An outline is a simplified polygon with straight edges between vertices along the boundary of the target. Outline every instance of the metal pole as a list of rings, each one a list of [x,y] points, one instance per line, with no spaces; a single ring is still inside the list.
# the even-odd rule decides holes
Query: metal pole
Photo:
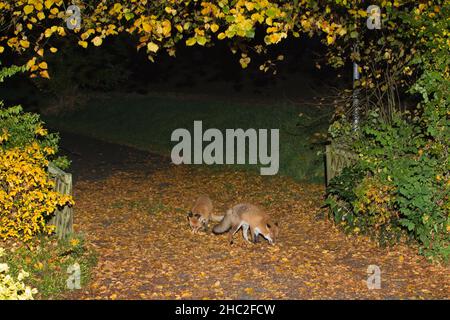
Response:
[[[353,97],[352,106],[353,112],[352,127],[355,132],[359,129],[360,121],[360,109],[359,92],[360,90],[356,84],[359,79],[360,79],[359,66],[355,61],[353,64]],[[353,49],[354,53],[357,53],[358,48],[356,44]]]

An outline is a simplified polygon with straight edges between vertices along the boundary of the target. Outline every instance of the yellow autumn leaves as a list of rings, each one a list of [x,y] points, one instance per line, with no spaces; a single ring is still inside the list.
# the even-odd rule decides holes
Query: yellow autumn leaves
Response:
[[[136,35],[139,42],[138,48],[145,48],[151,58],[163,48],[170,54],[174,55],[176,43],[182,41],[188,46],[199,45],[203,46],[215,40],[239,38],[253,39],[258,25],[268,26],[265,44],[275,44],[286,38],[294,25],[286,13],[292,10],[292,4],[266,0],[241,0],[231,3],[225,0],[215,1],[201,1],[198,8],[192,8],[190,1],[177,1],[169,0],[159,3],[141,0],[107,2],[103,1],[88,6],[82,2],[76,3],[80,10],[82,21],[80,28],[72,30],[66,29],[66,22],[72,15],[64,10],[69,5],[64,0],[31,0],[12,2],[0,0],[0,13],[7,21],[9,16],[14,16],[15,24],[8,27],[4,41],[6,46],[0,41],[0,54],[8,47],[17,52],[47,52],[49,44],[53,53],[57,50],[52,43],[54,36],[64,37],[69,35],[76,36],[78,45],[84,48],[91,46],[101,46],[107,37],[116,35],[123,32]],[[47,72],[39,67],[43,55],[37,54],[38,60],[29,62],[30,71],[40,76],[48,77]]]
[[[38,63],[36,57],[34,57],[28,61],[26,65],[28,69],[28,70],[32,72],[32,77],[35,77],[37,72],[41,77],[45,78],[49,78],[50,77],[48,71],[48,64],[44,61]],[[38,52],[38,55],[43,55],[43,49],[40,49],[41,53]]]
[[[350,23],[344,18],[352,17],[363,22],[367,15],[366,6],[357,1],[341,0],[322,8],[314,1],[238,0],[231,2],[227,0],[209,1],[198,1],[194,7],[192,1],[184,0],[179,1],[169,0],[162,1],[132,0],[98,1],[88,5],[81,1],[75,3],[80,9],[82,22],[80,28],[72,30],[66,29],[66,22],[71,16],[66,10],[70,1],[56,0],[38,0],[8,1],[0,0],[0,15],[4,21],[15,21],[15,24],[5,25],[4,36],[0,40],[0,54],[7,48],[19,53],[36,52],[49,46],[54,47],[52,36],[64,37],[70,35],[76,39],[75,43],[84,48],[91,46],[101,46],[107,37],[128,33],[138,40],[137,48],[146,50],[151,59],[163,49],[173,56],[177,43],[181,42],[188,46],[198,45],[203,46],[217,40],[250,40],[255,38],[256,30],[261,30],[265,45],[275,45],[292,35],[298,37],[301,33],[312,34],[322,34],[325,43],[331,46],[348,33],[357,36],[358,32],[352,29],[354,21]],[[386,1],[381,2],[381,8],[400,6],[399,1]],[[421,3],[417,5],[418,12],[423,12],[429,5]],[[441,10],[437,5],[431,14],[437,14]],[[450,41],[445,37],[439,37],[443,44]],[[44,76],[40,69],[35,69],[35,73]]]
[[[8,132],[4,129],[0,137],[0,185],[4,186],[0,190],[0,239],[17,238],[24,241],[28,241],[35,235],[39,233],[51,233],[54,227],[47,224],[46,220],[49,215],[53,213],[57,206],[62,206],[73,203],[72,198],[53,191],[53,182],[49,179],[46,168],[48,164],[46,157],[54,153],[52,148],[41,148],[36,142],[25,147],[8,149],[2,148],[1,143],[8,140]],[[39,136],[45,136],[48,132],[39,126],[34,133]]]

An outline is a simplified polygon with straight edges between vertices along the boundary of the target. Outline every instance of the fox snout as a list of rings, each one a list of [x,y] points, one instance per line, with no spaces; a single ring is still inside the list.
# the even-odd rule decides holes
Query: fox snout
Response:
[[[270,245],[274,245],[275,244],[274,239],[273,240],[271,236],[266,236],[265,238],[267,239]]]
[[[267,239],[271,245],[273,245],[278,237],[279,231],[279,227],[277,222],[273,223],[268,223],[267,226],[269,230],[269,234],[267,238]]]

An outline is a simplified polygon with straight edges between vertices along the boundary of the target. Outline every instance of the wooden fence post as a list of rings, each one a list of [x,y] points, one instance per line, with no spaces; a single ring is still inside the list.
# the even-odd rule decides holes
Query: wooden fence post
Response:
[[[73,233],[73,208],[70,206],[66,206],[56,210],[54,215],[48,223],[56,226],[56,234],[59,240],[66,238]],[[50,163],[48,169],[49,175],[55,183],[55,191],[67,195],[72,195],[73,190],[72,181],[72,175],[63,171],[57,167],[52,163]]]
[[[343,169],[354,164],[358,158],[358,155],[351,152],[339,145],[334,143],[332,143],[326,146],[326,180],[327,186],[331,179],[340,174]]]

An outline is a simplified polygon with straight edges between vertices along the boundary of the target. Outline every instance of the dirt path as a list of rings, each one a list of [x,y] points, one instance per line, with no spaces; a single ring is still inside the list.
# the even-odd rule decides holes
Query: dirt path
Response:
[[[346,236],[336,229],[329,221],[322,218],[321,201],[323,186],[295,183],[289,179],[264,177],[248,173],[221,172],[194,166],[177,167],[170,165],[168,159],[127,148],[71,135],[63,135],[64,150],[70,150],[74,164],[72,170],[76,176],[75,190],[76,206],[75,227],[77,232],[82,232],[97,250],[99,262],[94,271],[91,283],[82,290],[69,294],[68,298],[87,299],[275,299],[347,299],[450,298],[449,268],[431,265],[413,249],[400,246],[388,249],[378,248],[376,244],[363,237]],[[274,247],[262,242],[256,245],[245,243],[240,233],[232,247],[227,244],[226,237],[209,234],[193,235],[188,228],[186,214],[198,193],[208,193],[214,201],[217,212],[222,212],[232,204],[247,201],[262,205],[279,220],[281,228],[279,241]],[[381,270],[381,290],[368,290],[366,282],[368,265],[378,265]]]

